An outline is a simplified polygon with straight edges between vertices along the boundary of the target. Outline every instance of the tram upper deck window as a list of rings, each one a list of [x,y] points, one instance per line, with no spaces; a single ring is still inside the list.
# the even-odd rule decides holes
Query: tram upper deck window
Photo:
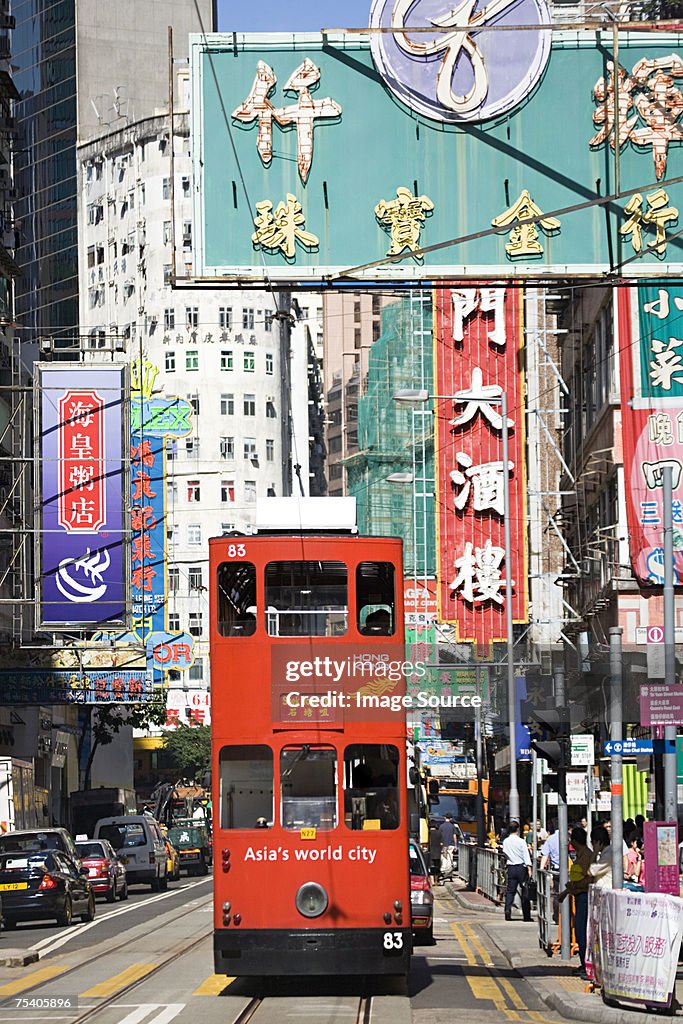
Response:
[[[239,637],[252,635],[256,629],[256,568],[251,562],[224,562],[218,567],[217,576],[218,611],[218,630],[220,635]]]
[[[347,569],[343,562],[332,561],[284,561],[268,563],[265,572],[265,597],[267,633],[272,636],[338,636],[346,634],[348,627],[348,592]]]
[[[281,753],[280,766],[282,806],[282,826],[287,829],[298,829],[309,827],[325,830],[334,829],[337,824],[337,783],[336,752],[334,748],[318,747],[304,744],[283,748]]]
[[[270,747],[263,745],[235,745],[223,747],[219,754],[220,784],[220,826],[224,829],[248,829],[270,827],[273,823],[273,800],[274,784],[273,753]]]
[[[388,744],[354,744],[346,747],[344,753],[344,816],[347,827],[354,830],[370,830],[374,829],[389,830],[398,828],[400,819],[398,782],[399,774],[399,752],[396,746]]]
[[[359,564],[356,571],[357,627],[361,634],[371,636],[389,636],[394,634],[396,629],[395,614],[395,598],[394,565],[388,562],[364,562]]]

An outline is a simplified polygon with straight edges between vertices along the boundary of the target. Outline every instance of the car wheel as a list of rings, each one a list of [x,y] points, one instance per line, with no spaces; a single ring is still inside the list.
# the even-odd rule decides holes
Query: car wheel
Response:
[[[200,868],[198,873],[203,876],[207,875],[209,870],[206,860],[202,856],[202,862],[201,860]]]
[[[63,910],[57,915],[57,924],[63,927],[67,927],[71,925],[73,920],[73,909],[72,900],[70,894],[66,894]]]
[[[163,873],[165,874],[159,879],[159,891],[166,891],[168,887],[168,877],[167,873]]]
[[[91,892],[89,896],[87,909],[86,912],[81,915],[81,919],[84,923],[91,922],[95,919],[96,909],[94,894]]]
[[[106,895],[106,899],[108,903],[115,903],[117,896],[117,889],[116,878],[112,882],[112,886]]]
[[[17,924],[17,920],[13,918],[5,916],[4,921],[4,927],[8,930],[12,930],[16,929]]]
[[[128,898],[128,887],[127,880],[124,880],[123,886],[119,894],[119,901],[126,901]]]

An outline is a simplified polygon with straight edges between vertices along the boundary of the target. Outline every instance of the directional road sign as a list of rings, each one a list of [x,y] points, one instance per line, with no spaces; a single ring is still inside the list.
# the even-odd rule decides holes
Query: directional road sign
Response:
[[[654,749],[652,739],[628,739],[621,741],[611,741],[605,742],[603,747],[605,755],[610,756],[614,754],[623,756],[644,755],[652,754]]]

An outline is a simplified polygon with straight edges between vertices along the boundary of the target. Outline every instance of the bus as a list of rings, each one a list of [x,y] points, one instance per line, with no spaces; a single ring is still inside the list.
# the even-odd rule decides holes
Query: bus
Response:
[[[258,501],[255,533],[210,539],[210,611],[214,876],[214,972],[230,976],[299,975],[408,975],[411,950],[406,724],[405,717],[403,664],[402,542],[398,539],[357,536],[354,498],[278,499]]]
[[[477,805],[478,783],[476,778],[439,777],[429,780],[429,816],[440,821],[449,812],[461,829],[466,838],[476,840],[477,834]],[[482,779],[482,815],[484,826],[484,831],[488,832],[489,798],[489,779]]]

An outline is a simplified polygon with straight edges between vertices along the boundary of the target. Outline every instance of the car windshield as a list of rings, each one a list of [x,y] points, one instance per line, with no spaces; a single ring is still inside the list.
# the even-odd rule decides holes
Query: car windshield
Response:
[[[110,842],[115,850],[123,848],[137,847],[146,845],[146,840],[143,826],[139,823],[128,823],[126,824],[114,824],[102,826],[99,830],[100,836]]]
[[[103,844],[95,841],[91,842],[79,842],[76,844],[78,852],[81,858],[105,858],[108,856]]]

